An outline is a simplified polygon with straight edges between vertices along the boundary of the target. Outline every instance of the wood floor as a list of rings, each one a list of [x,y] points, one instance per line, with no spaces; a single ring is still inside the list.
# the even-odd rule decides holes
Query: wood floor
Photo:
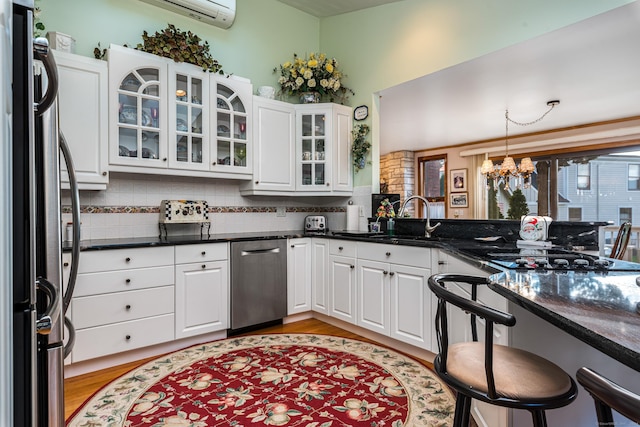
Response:
[[[67,418],[89,398],[94,393],[113,380],[145,362],[157,358],[153,357],[151,358],[142,360],[119,366],[66,379],[64,388],[65,392],[65,418]],[[373,341],[345,330],[328,324],[316,319],[309,319],[284,325],[274,326],[256,331],[251,332],[250,334],[268,333],[306,333],[332,335],[356,339],[369,342]],[[432,366],[429,362],[422,360],[424,364],[430,367]]]

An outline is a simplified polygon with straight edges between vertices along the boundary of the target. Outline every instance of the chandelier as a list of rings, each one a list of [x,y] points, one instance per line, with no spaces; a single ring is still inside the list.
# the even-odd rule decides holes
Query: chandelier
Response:
[[[481,167],[481,172],[485,178],[488,189],[492,181],[494,190],[497,190],[499,183],[503,181],[505,190],[509,190],[511,178],[517,179],[516,188],[520,188],[522,183],[525,189],[531,187],[531,174],[536,170],[530,157],[524,157],[518,166],[515,161],[509,154],[509,122],[521,126],[527,126],[541,121],[554,107],[560,103],[559,99],[547,102],[549,109],[537,119],[530,122],[519,122],[515,121],[510,118],[508,108],[505,112],[505,157],[501,164],[494,164],[489,158],[485,159]]]

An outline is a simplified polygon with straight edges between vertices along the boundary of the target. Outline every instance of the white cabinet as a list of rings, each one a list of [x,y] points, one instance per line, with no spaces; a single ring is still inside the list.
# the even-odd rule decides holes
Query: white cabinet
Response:
[[[126,172],[211,177],[237,179],[250,179],[252,175],[251,121],[252,89],[250,82],[239,78],[226,78],[203,71],[198,66],[182,63],[178,64],[171,60],[137,50],[111,45],[109,52],[109,160],[112,170]]]
[[[227,329],[228,325],[228,296],[229,290],[228,245],[224,243],[176,246],[175,250],[176,254],[175,309],[175,338],[182,338]]]
[[[72,363],[174,340],[174,247],[156,247],[151,248],[122,249],[106,251],[88,251],[82,253],[73,300],[73,322],[76,328],[76,341],[72,355]]]
[[[312,297],[311,293],[312,285],[312,238],[295,238],[288,241],[289,246],[287,256],[287,311],[288,315],[309,311],[311,310]]]
[[[55,51],[59,82],[59,91],[58,98],[60,129],[63,134],[72,154],[76,175],[80,189],[98,190],[105,189],[109,179],[108,170],[108,68],[106,62],[64,52]],[[68,186],[68,177],[65,163],[61,161],[61,178],[64,186]]]
[[[358,309],[357,325],[428,350],[432,350],[432,337],[433,323],[430,291],[428,289],[427,281],[431,271],[431,249],[425,248],[365,243],[358,243],[358,274],[357,281]]]
[[[327,315],[329,311],[329,239],[313,238],[312,243],[311,255],[312,259],[311,266],[312,300],[312,310]]]
[[[295,105],[262,97],[254,96],[253,101],[253,138],[254,144],[253,159],[253,180],[243,185],[241,189],[241,194],[270,194],[293,193],[295,189],[295,168],[293,163],[295,154]]]
[[[254,96],[254,138],[255,144],[254,179],[241,188],[241,195],[305,195],[309,196],[350,195],[353,190],[353,179],[351,159],[352,120],[350,107],[334,104],[309,104],[295,105]]]
[[[352,191],[351,147],[352,134],[351,108],[336,104],[302,104],[296,106],[296,190],[300,192],[331,192],[336,193]]]
[[[329,304],[328,308],[330,316],[353,324],[357,323],[356,311],[357,307],[356,292],[356,246],[355,242],[332,240],[330,244],[329,267]]]

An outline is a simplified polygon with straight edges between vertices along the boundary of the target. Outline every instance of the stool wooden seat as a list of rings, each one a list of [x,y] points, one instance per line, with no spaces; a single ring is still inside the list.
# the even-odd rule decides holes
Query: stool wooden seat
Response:
[[[562,369],[548,360],[527,351],[493,343],[493,324],[499,324],[511,327],[517,322],[514,316],[489,307],[477,301],[478,286],[488,285],[488,278],[450,274],[430,276],[428,283],[431,290],[438,298],[436,316],[436,331],[439,351],[434,361],[434,370],[440,378],[457,392],[454,427],[467,427],[469,423],[471,400],[475,399],[500,406],[531,411],[534,426],[543,427],[547,426],[545,410],[566,406],[577,397],[577,386],[574,380]],[[471,323],[472,341],[449,344],[448,328],[462,328],[462,325],[449,324],[447,316],[448,305],[461,309],[469,315]],[[455,294],[446,288],[446,282],[470,287],[468,298]],[[478,342],[477,318],[483,319],[485,326],[485,342]]]
[[[594,400],[599,425],[604,426],[614,426],[612,409],[636,423],[640,423],[640,396],[624,388],[602,376],[596,372],[586,367],[582,367],[577,371],[576,376],[579,383],[590,393]]]

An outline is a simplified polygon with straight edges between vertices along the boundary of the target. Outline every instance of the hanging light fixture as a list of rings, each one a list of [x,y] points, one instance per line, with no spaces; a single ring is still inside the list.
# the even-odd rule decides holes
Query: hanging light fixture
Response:
[[[509,122],[513,123],[520,126],[527,126],[541,121],[554,107],[560,103],[559,99],[547,102],[549,108],[544,114],[534,121],[524,123],[515,121],[510,118],[508,108],[505,112],[505,157],[501,164],[494,165],[490,159],[486,158],[481,167],[481,172],[485,178],[488,189],[492,181],[494,189],[497,189],[500,181],[504,182],[504,190],[510,189],[510,181],[512,177],[518,179],[517,188],[521,186],[520,180],[525,188],[529,188],[531,184],[531,174],[536,170],[530,157],[526,157],[522,159],[519,165],[516,165],[515,161],[509,154]]]

